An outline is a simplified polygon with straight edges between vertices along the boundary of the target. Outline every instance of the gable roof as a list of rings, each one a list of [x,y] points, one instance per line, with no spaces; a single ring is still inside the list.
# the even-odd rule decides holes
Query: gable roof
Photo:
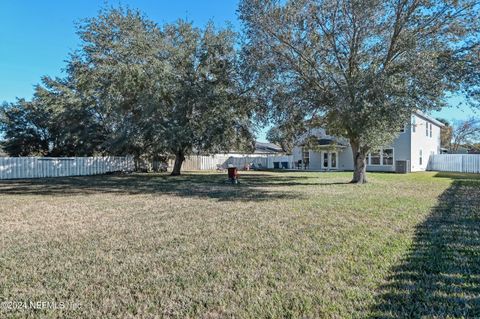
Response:
[[[418,110],[414,112],[415,114],[424,119],[440,127],[444,127],[446,125],[441,122],[422,112]]]

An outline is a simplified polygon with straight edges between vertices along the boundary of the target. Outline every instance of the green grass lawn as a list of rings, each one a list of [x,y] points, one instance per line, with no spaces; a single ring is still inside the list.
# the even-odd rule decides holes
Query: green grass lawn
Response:
[[[473,175],[430,173],[414,173],[406,175],[371,173],[369,185],[348,185],[352,173],[282,173],[268,172],[241,174],[241,185],[224,184],[225,175],[209,172],[173,177],[162,175],[100,176],[0,182],[0,303],[0,317],[49,317],[90,318],[127,317],[162,318],[337,318],[480,317],[480,177]],[[12,309],[12,302],[57,302],[57,307],[33,307],[31,303],[23,309]]]

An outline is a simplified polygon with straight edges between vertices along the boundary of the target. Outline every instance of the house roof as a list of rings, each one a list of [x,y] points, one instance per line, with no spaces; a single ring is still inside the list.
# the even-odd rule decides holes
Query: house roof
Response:
[[[340,139],[333,137],[321,137],[317,139],[317,144],[320,148],[334,146],[338,148],[343,148],[347,147],[347,144],[345,143]],[[302,143],[301,146],[303,146],[307,143]]]
[[[336,139],[330,138],[321,138],[319,139],[318,140],[318,145],[321,146],[337,145],[338,146],[347,146],[343,143],[341,142]]]
[[[256,142],[255,145],[255,149],[254,153],[261,154],[270,154],[283,153],[283,149],[279,146],[275,144],[271,143],[261,142]]]
[[[299,146],[304,146],[310,142],[311,144],[311,138],[316,138],[316,147],[321,148],[328,148],[332,147],[339,148],[345,148],[349,145],[348,141],[344,138],[339,137],[330,135],[329,136],[324,128],[313,128],[308,131],[298,138],[295,144]]]
[[[445,124],[437,120],[426,114],[422,112],[417,110],[416,112],[415,110],[415,114],[434,124],[440,127],[444,127],[445,125]]]

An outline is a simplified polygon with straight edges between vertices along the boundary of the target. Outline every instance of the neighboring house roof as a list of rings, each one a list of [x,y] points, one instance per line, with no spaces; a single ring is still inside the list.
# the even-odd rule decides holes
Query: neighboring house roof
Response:
[[[429,116],[422,112],[417,110],[416,112],[415,110],[415,114],[432,123],[440,127],[444,127],[445,125],[445,124]]]
[[[254,153],[257,154],[273,154],[282,153],[284,152],[282,148],[279,146],[275,144],[271,143],[260,142],[256,142],[255,145],[255,149]]]

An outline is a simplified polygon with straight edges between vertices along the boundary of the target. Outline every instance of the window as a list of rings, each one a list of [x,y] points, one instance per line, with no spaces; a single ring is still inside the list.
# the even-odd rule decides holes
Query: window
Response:
[[[404,133],[405,131],[405,125],[401,127],[399,131],[400,133]]]
[[[328,168],[328,154],[329,153],[325,152],[323,154],[323,166],[324,168]]]
[[[421,149],[419,152],[419,165],[422,165],[423,161],[423,152]]]
[[[416,118],[414,115],[412,118],[412,132],[415,133],[416,131]]]
[[[382,154],[382,165],[393,165],[393,149],[383,149]]]
[[[430,122],[430,125],[429,136],[432,137],[432,125]]]
[[[331,166],[332,168],[336,168],[337,167],[337,163],[336,156],[337,158],[337,153],[331,153]]]
[[[302,154],[303,162],[305,166],[305,167],[309,165],[309,150],[305,148],[302,149]]]
[[[369,154],[369,158],[368,165],[384,165],[389,166],[393,165],[394,159],[393,161],[394,150],[393,148],[389,148],[387,149],[381,149],[373,152]]]
[[[429,134],[429,123],[427,122],[425,122],[426,131],[426,135],[428,138]]]
[[[380,165],[381,161],[381,154],[380,150],[379,150],[372,152],[370,155],[370,165]]]

